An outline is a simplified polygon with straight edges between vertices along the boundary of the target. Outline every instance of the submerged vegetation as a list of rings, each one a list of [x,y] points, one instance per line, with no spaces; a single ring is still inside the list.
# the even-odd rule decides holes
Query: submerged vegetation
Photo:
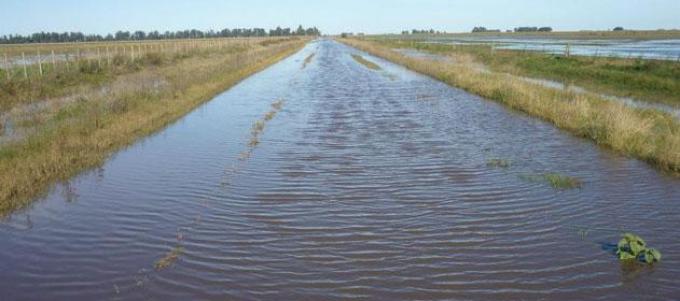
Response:
[[[243,160],[249,158],[253,151],[256,146],[260,143],[259,139],[267,123],[274,118],[276,114],[280,111],[284,103],[283,100],[277,100],[271,104],[271,108],[261,119],[256,121],[253,125],[251,129],[251,136],[249,140],[247,146],[249,148],[240,155],[240,159]]]
[[[17,77],[8,80],[2,79],[4,92],[9,84],[13,89],[10,96],[1,96],[0,117],[3,122],[11,121],[12,131],[5,130],[0,139],[0,214],[25,206],[38,194],[45,191],[51,183],[68,179],[82,170],[99,165],[113,152],[167,125],[223,90],[237,83],[242,79],[286,57],[301,48],[307,40],[302,38],[256,38],[227,40],[218,42],[210,40],[190,42],[192,47],[183,48],[169,47],[149,47],[146,52],[136,52],[136,56],[112,56],[111,62],[84,57],[62,73],[45,70],[42,78],[36,80]],[[44,91],[37,94],[33,91],[36,87]]]
[[[306,67],[313,59],[315,55],[315,53],[311,53],[313,54],[308,55],[305,59],[303,63],[303,65],[301,69],[307,68]]]
[[[504,104],[511,108],[539,117],[575,134],[589,139],[624,154],[633,156],[651,163],[660,168],[675,173],[680,171],[680,123],[673,116],[657,110],[632,108],[621,103],[609,101],[596,94],[588,93],[579,93],[546,87],[535,83],[530,83],[508,74],[481,70],[478,63],[471,56],[461,56],[443,61],[409,57],[393,50],[393,44],[376,41],[353,39],[342,39],[341,41],[372,54],[403,65],[412,70],[426,74],[467,91]]]
[[[184,252],[184,248],[180,245],[176,246],[163,257],[154,263],[154,268],[159,271],[169,267],[175,263],[183,253]]]
[[[503,168],[508,168],[512,165],[511,161],[505,159],[501,159],[495,158],[494,159],[490,159],[487,161],[487,165],[488,167]]]
[[[520,175],[520,179],[521,178],[527,181],[534,182],[544,182],[556,189],[569,189],[580,188],[582,185],[582,181],[578,178],[560,174],[556,173],[546,173],[544,174],[536,174]]]
[[[372,62],[367,60],[360,55],[354,54],[352,54],[352,58],[359,63],[370,69],[375,70],[379,70],[382,68],[376,64]]]

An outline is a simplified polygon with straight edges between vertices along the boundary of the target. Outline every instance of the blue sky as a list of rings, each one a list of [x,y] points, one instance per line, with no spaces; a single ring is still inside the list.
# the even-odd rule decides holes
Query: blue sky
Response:
[[[312,0],[273,1],[269,0],[199,0],[189,1],[167,0],[101,0],[97,1],[59,0],[2,0],[0,15],[0,35],[16,33],[26,34],[38,31],[78,31],[103,34],[120,30],[174,30],[195,28],[200,30],[240,27],[259,27],[270,28],[278,25],[296,27],[299,23],[308,26],[316,26],[325,33],[337,33],[345,31],[373,33],[398,32],[403,29],[428,28],[453,32],[468,31],[475,26],[505,29],[521,26],[551,26],[556,30],[607,29],[617,26],[639,29],[680,28],[680,0],[472,0],[354,0],[334,1]]]

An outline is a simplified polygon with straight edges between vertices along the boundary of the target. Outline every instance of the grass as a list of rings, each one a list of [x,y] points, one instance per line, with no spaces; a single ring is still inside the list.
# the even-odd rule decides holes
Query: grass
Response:
[[[242,153],[239,158],[242,160],[248,159],[254,149],[260,142],[259,138],[264,130],[267,123],[274,118],[281,109],[284,103],[284,100],[277,100],[271,104],[271,108],[261,119],[256,121],[253,125],[251,129],[251,136],[247,145],[248,149]]]
[[[81,171],[101,164],[114,152],[164,127],[244,78],[257,72],[299,50],[306,43],[304,39],[274,40],[264,46],[259,39],[255,42],[194,51],[176,59],[173,54],[161,53],[163,64],[139,64],[139,70],[131,73],[113,74],[106,94],[97,89],[92,92],[77,92],[69,102],[47,101],[44,106],[35,107],[14,106],[11,111],[18,111],[17,118],[27,118],[22,131],[26,134],[18,140],[0,144],[0,215],[28,205],[40,194],[46,192],[52,183],[67,180]]]
[[[352,54],[352,58],[359,63],[372,70],[379,70],[382,68],[376,64],[372,62],[367,60],[360,55],[354,54]]]
[[[410,69],[433,77],[447,83],[483,97],[494,100],[509,107],[543,119],[560,128],[626,155],[633,156],[677,175],[680,171],[680,123],[669,114],[654,110],[647,110],[632,108],[617,102],[608,101],[600,96],[591,93],[577,94],[567,91],[545,87],[538,84],[527,82],[506,74],[480,71],[473,62],[436,61],[407,57],[378,42],[343,38],[342,42],[388,60],[401,64]]]
[[[495,158],[494,159],[490,159],[487,161],[487,165],[488,167],[503,168],[508,168],[512,165],[511,161],[505,159],[501,159]]]
[[[184,248],[180,245],[176,246],[162,258],[155,262],[154,267],[157,271],[159,271],[169,267],[173,265],[179,258],[183,253],[184,252]]]
[[[536,182],[544,182],[556,189],[573,189],[582,187],[582,181],[578,178],[560,174],[556,173],[544,173],[546,174],[534,175],[522,175],[519,177],[527,181]]]
[[[494,71],[523,76],[543,78],[580,86],[597,92],[624,97],[630,97],[645,101],[662,103],[674,106],[680,106],[680,61],[646,60],[631,58],[595,57],[573,56],[567,57],[559,55],[528,51],[493,49],[491,45],[452,45],[421,43],[417,40],[404,40],[382,39],[376,41],[383,45],[395,48],[410,48],[442,55],[463,56],[468,56]]]
[[[309,55],[304,59],[303,65],[301,69],[307,68],[306,67],[313,59],[315,55],[315,53],[313,53]]]

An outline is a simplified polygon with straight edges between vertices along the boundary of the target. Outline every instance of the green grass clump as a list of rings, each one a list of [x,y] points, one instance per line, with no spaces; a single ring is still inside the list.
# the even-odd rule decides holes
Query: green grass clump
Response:
[[[563,189],[580,188],[582,185],[582,181],[577,178],[560,174],[554,173],[543,174],[544,179],[554,188]]]
[[[490,159],[487,161],[487,165],[488,167],[503,168],[508,168],[512,165],[511,161],[505,159],[501,159],[495,158],[494,159]]]
[[[578,178],[560,174],[556,173],[544,173],[546,174],[532,175],[520,175],[520,178],[532,182],[544,182],[556,189],[571,189],[578,188],[582,187],[582,181]]]
[[[365,66],[370,69],[375,70],[379,70],[382,68],[376,64],[372,62],[367,60],[360,55],[352,54],[352,58],[359,63]]]

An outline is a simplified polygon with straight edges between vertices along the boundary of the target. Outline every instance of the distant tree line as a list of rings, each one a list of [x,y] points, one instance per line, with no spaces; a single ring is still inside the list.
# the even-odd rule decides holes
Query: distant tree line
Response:
[[[406,30],[402,31],[401,35],[416,34],[439,34],[443,32],[437,31],[433,30],[435,29],[430,29],[424,30],[426,29],[421,30],[417,29],[414,29],[410,30]]]
[[[516,32],[552,32],[552,28],[550,27],[518,27],[513,29]]]
[[[29,35],[4,35],[0,37],[0,44],[42,43],[73,42],[117,41],[157,40],[170,39],[184,39],[207,38],[230,37],[255,37],[278,36],[318,36],[322,34],[316,27],[304,28],[300,25],[297,29],[284,28],[278,27],[274,29],[266,30],[262,28],[243,28],[225,29],[218,31],[211,30],[207,31],[196,30],[168,31],[163,32],[155,31],[146,32],[144,31],[118,31],[112,34],[103,35],[93,34],[86,35],[81,32],[40,32]]]
[[[482,32],[501,32],[501,30],[499,29],[488,29],[485,27],[480,26],[478,27],[474,27],[472,31],[473,33]]]

